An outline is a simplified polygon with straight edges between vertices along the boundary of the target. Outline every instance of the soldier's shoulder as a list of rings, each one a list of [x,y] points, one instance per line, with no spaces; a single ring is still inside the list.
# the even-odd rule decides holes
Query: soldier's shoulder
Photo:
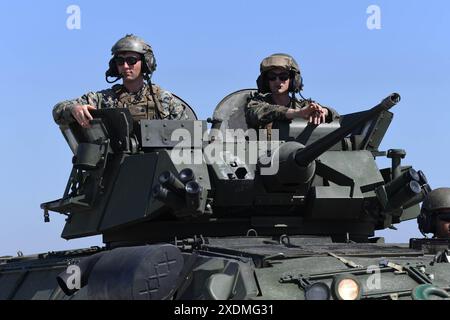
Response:
[[[155,91],[162,91],[164,90],[161,86],[154,83],[152,83],[151,86],[152,86],[152,90]]]
[[[271,101],[271,93],[264,93],[256,92],[252,92],[249,97],[248,100],[250,102],[254,101],[257,102],[267,102]]]
[[[98,97],[101,97],[102,99],[107,98],[114,98],[118,96],[122,92],[123,88],[123,86],[119,84],[117,84],[110,88],[108,88],[94,92],[91,92],[87,94]]]
[[[163,88],[158,85],[152,84],[152,89],[156,96],[158,97],[160,101],[169,103],[173,103],[176,99],[174,99],[174,96],[172,92]]]
[[[117,86],[114,86],[111,88],[104,89],[97,91],[90,91],[85,94],[85,96],[106,95],[108,95],[115,94],[118,90],[119,89],[115,87]],[[119,84],[118,86],[120,86]]]
[[[156,84],[152,84],[152,89],[154,93],[160,96],[173,96],[173,94],[168,90],[167,90]]]

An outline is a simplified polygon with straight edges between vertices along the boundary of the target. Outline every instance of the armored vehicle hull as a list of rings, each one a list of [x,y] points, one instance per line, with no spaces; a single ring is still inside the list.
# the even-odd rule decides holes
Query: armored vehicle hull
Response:
[[[331,123],[317,126],[301,121],[275,123],[271,130],[253,131],[245,123],[244,106],[255,90],[242,90],[228,96],[219,103],[210,122],[212,126],[208,133],[207,121],[196,121],[194,112],[189,121],[142,120],[134,123],[127,109],[94,110],[90,128],[83,129],[76,125],[65,126],[61,129],[74,155],[73,168],[62,199],[41,204],[46,222],[50,220],[49,211],[67,215],[62,237],[69,239],[101,234],[106,247],[47,253],[32,256],[0,258],[0,299],[60,299],[191,300],[294,299],[303,300],[414,299],[448,299],[450,272],[447,240],[415,239],[404,245],[385,244],[374,236],[375,232],[418,216],[421,202],[431,189],[423,172],[401,163],[406,154],[404,150],[394,148],[385,153],[378,148],[393,118],[390,109],[400,101],[399,94],[393,94],[371,109],[343,116]],[[393,160],[390,168],[379,169],[375,160],[383,155]]]
[[[448,299],[450,272],[450,267],[445,255],[433,255],[429,245],[427,250],[413,249],[406,245],[367,243],[333,243],[330,238],[318,237],[283,236],[279,238],[251,236],[243,237],[215,238],[193,238],[174,244],[162,244],[111,249],[107,250],[98,248],[50,253],[28,257],[2,258],[0,266],[0,299],[47,299],[54,300],[117,299],[142,300],[166,299],[185,300],[295,300],[316,299],[320,300],[337,299]],[[357,290],[347,293],[336,282],[346,280],[355,281]],[[80,266],[79,273],[69,266]]]

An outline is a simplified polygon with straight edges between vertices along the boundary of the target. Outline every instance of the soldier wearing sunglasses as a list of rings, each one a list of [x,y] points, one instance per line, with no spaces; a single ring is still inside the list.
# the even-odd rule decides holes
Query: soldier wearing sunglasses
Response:
[[[270,128],[274,121],[287,121],[297,118],[303,118],[316,125],[326,122],[328,123],[339,117],[336,111],[328,107],[324,107],[314,101],[305,99],[297,99],[294,94],[299,92],[303,89],[302,79],[298,65],[294,58],[286,54],[275,54],[263,59],[260,65],[260,75],[257,80],[258,90],[258,94],[252,97],[245,109],[246,119],[249,127],[257,129],[264,128]],[[292,92],[292,96],[288,95]]]
[[[68,124],[75,121],[85,128],[90,127],[89,122],[92,118],[90,110],[101,108],[128,108],[134,120],[149,119],[159,119],[182,120],[187,119],[185,108],[171,93],[150,82],[151,75],[156,70],[156,63],[153,53],[152,48],[141,39],[133,35],[127,35],[115,44],[111,50],[113,56],[109,63],[109,68],[106,72],[106,81],[110,84],[122,79],[123,84],[116,84],[112,88],[97,92],[90,92],[77,99],[60,102],[53,108],[53,116],[56,123],[60,125]]]
[[[427,233],[433,233],[434,237],[442,239],[446,238],[450,238],[450,188],[439,188],[430,192],[425,199],[422,205],[421,212],[418,218],[418,223],[420,231],[425,235]]]

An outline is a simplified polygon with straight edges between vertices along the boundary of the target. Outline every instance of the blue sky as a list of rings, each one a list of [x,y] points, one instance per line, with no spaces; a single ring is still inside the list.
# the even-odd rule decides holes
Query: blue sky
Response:
[[[71,168],[71,153],[51,116],[52,107],[59,101],[79,96],[88,91],[108,88],[104,76],[112,44],[126,33],[134,33],[146,39],[153,47],[158,65],[153,78],[156,83],[180,96],[194,107],[201,119],[209,117],[217,103],[226,95],[236,90],[255,86],[260,59],[277,51],[289,53],[297,59],[302,69],[305,86],[304,95],[336,109],[342,114],[354,112],[373,106],[390,93],[396,91],[402,94],[402,102],[394,109],[395,117],[381,148],[403,148],[407,150],[406,162],[426,173],[433,188],[450,185],[450,173],[448,166],[450,147],[448,128],[450,120],[450,1],[406,1],[293,1],[199,1],[19,1],[1,3],[0,19],[2,49],[0,53],[3,121],[0,127],[2,155],[0,159],[0,254],[15,254],[18,249],[26,253],[98,245],[102,242],[98,237],[67,242],[59,237],[64,223],[64,217],[52,215],[52,222],[44,225],[39,203],[61,197]],[[418,234],[415,221],[399,226],[399,231],[380,232],[391,241],[405,241]],[[68,5],[78,5],[81,11],[81,30],[69,30],[66,26]],[[365,24],[369,16],[366,11],[371,4],[381,8],[381,30],[369,30]],[[389,161],[378,161],[381,167],[389,166]]]

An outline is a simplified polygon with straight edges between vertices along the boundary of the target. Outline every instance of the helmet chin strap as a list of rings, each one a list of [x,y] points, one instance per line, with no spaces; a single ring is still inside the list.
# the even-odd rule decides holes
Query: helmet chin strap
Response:
[[[115,77],[115,79],[113,80],[109,80],[109,78],[113,78],[109,76],[105,76],[105,79],[107,83],[111,84],[116,82],[123,78],[122,76]],[[143,74],[143,78],[150,86],[151,84],[151,75],[147,74]]]
[[[115,77],[115,79],[113,80],[109,80],[109,78],[108,80],[109,76],[105,76],[105,79],[107,83],[111,84],[116,82],[120,80],[122,77]]]

